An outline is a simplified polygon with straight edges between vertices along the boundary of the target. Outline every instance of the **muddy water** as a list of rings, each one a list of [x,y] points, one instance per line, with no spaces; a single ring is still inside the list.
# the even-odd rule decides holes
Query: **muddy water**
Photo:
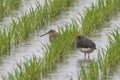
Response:
[[[71,8],[69,8],[69,11],[61,13],[63,14],[57,17],[46,25],[44,26],[48,27],[41,31],[36,31],[34,36],[30,38],[31,39],[18,45],[15,49],[11,51],[12,54],[4,58],[2,62],[3,62],[0,66],[0,75],[6,75],[7,77],[7,72],[11,72],[16,66],[16,62],[24,62],[24,57],[27,57],[29,59],[34,53],[36,56],[40,56],[43,57],[43,53],[44,54],[41,48],[41,43],[45,43],[43,44],[49,43],[48,38],[48,36],[42,37],[37,36],[43,33],[48,31],[50,29],[56,29],[57,31],[57,25],[61,25],[67,23],[69,23],[70,19],[70,18],[74,18],[79,12],[83,14],[85,13],[83,12],[84,6],[89,6],[91,5],[90,2],[95,2],[95,0],[79,0],[72,4]],[[83,57],[84,56],[81,52],[77,51],[73,52],[70,53],[75,53],[73,54],[67,55],[67,59],[65,59],[61,64],[60,62],[58,66],[57,64],[57,68],[50,73],[46,74],[48,75],[42,78],[44,79],[41,80],[69,80],[71,76],[72,77],[76,80],[77,74],[80,70],[80,61],[84,60]],[[111,25],[105,25],[109,27],[107,27],[101,30],[99,34],[99,32],[98,30],[97,37],[93,38],[90,38],[96,43],[97,47],[97,49],[104,48],[105,48],[105,45],[108,44],[106,33],[108,33],[111,29],[112,31],[112,27],[118,23],[119,23],[119,17],[118,19],[116,18],[114,19],[107,23]],[[93,52],[90,57],[93,59],[97,57],[97,50]]]
[[[62,15],[61,15],[57,17],[46,25],[44,26],[49,27],[51,27],[46,29],[48,30],[46,30],[40,31],[35,33],[35,36],[30,38],[30,40],[22,43],[18,45],[18,47],[11,51],[12,54],[4,58],[6,59],[3,59],[2,64],[0,66],[0,75],[6,75],[7,77],[7,72],[11,72],[16,66],[16,62],[24,61],[24,57],[30,58],[34,53],[35,55],[43,57],[42,53],[43,54],[41,47],[42,46],[41,43],[45,43],[43,44],[47,43],[45,42],[49,43],[48,38],[48,36],[46,36],[41,38],[37,35],[39,35],[47,31],[51,28],[52,28],[57,29],[57,25],[60,25],[70,21],[70,18],[74,17],[74,16],[80,12],[83,13],[82,10],[83,10],[85,6],[90,6],[90,3],[94,1],[92,0],[83,0],[85,1],[78,0],[78,1],[76,0],[76,2],[72,4],[68,11],[69,12],[63,12]],[[50,78],[49,76],[48,80]],[[62,76],[65,74],[61,75]],[[77,69],[76,67],[75,69]]]
[[[44,5],[44,0],[21,0],[21,2],[19,6],[16,10],[14,10],[11,12],[10,12],[8,16],[4,17],[2,21],[0,23],[0,29],[3,28],[5,27],[3,26],[7,27],[12,21],[12,19],[17,19],[19,17],[23,16],[25,12],[28,13],[29,13],[29,11],[31,7],[31,6],[35,9],[36,8],[35,4],[36,6],[36,1],[40,2],[41,5]]]
[[[66,56],[69,57],[65,60],[64,61],[64,62],[59,64],[58,66],[57,64],[57,70],[53,71],[52,73],[48,73],[46,78],[46,76],[42,79],[45,80],[70,80],[71,76],[73,79],[73,80],[77,80],[77,73],[79,73],[80,69],[80,65],[83,64],[88,64],[89,62],[85,60],[84,59],[84,54],[80,53],[82,52],[76,51],[75,52],[71,52],[71,54]],[[106,27],[100,30],[97,30],[98,34],[97,32],[96,37],[92,38],[89,39],[93,40],[96,44],[97,46],[97,50],[92,53],[91,52],[90,59],[91,61],[95,61],[93,60],[97,59],[97,54],[98,50],[102,48],[105,49],[106,45],[108,45],[108,39],[107,34],[112,31],[115,27],[116,26],[118,25],[119,27],[120,21],[120,13],[119,15],[115,17],[105,25],[104,26]],[[116,72],[114,72],[114,75],[109,75],[110,78],[109,79],[111,78],[113,80],[119,80],[120,78],[120,66],[118,66]]]
[[[120,63],[115,69],[113,73],[110,77],[110,80],[120,80]]]
[[[109,77],[108,75],[109,79],[110,80],[120,80],[120,63],[117,64],[119,65],[117,65],[113,68],[111,73],[109,73]],[[114,26],[115,29],[115,26],[120,27],[120,13],[117,17],[116,15],[117,18],[115,18],[111,21],[112,25],[110,26]]]

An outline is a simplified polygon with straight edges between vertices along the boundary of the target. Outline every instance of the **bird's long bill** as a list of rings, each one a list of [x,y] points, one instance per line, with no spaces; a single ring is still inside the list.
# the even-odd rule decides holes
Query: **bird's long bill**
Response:
[[[44,36],[50,33],[48,33],[47,31],[47,33],[40,35],[40,37]]]

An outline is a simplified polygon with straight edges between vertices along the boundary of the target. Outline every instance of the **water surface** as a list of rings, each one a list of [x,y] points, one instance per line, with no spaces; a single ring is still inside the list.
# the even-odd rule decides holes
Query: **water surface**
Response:
[[[84,11],[82,10],[86,9],[83,7],[87,6],[87,7],[91,6],[91,2],[95,2],[95,0],[75,0],[77,1],[73,3],[67,12],[62,12],[62,14],[58,16],[46,24],[44,29],[42,30],[37,30],[33,36],[28,40],[19,44],[17,47],[12,50],[10,55],[6,57],[2,60],[2,64],[0,66],[0,75],[6,75],[7,77],[7,72],[12,71],[15,67],[16,69],[16,62],[24,62],[24,57],[28,58],[29,59],[34,53],[36,56],[40,56],[43,57],[42,44],[40,43],[45,43],[43,44],[49,43],[48,36],[41,37],[37,35],[39,35],[44,33],[51,29],[55,29],[56,30],[58,29],[58,25],[62,25],[68,23],[70,23],[70,19],[75,17],[78,16],[79,11],[82,15],[84,15]],[[68,57],[62,62],[58,64],[57,65],[56,69],[52,71],[53,72],[47,74],[47,76],[45,76],[41,79],[44,80],[70,80],[70,76],[71,77],[75,80],[77,80],[77,74],[80,70],[81,61],[82,62],[84,62],[84,56],[81,52],[77,51],[72,51],[74,52],[69,52],[72,54],[69,54],[65,57]],[[97,46],[97,50],[96,49],[92,54],[91,52],[90,58],[93,60],[97,58],[97,51],[98,49],[105,48],[106,44],[107,46],[108,44],[107,34],[111,31],[112,31],[115,26],[115,25],[119,25],[120,21],[120,13],[118,16],[113,18],[105,25],[107,27],[97,31],[98,32],[95,37],[91,37],[90,39],[91,39],[95,42]],[[116,74],[118,74],[116,70],[115,74],[118,77],[113,76],[112,78],[116,80],[118,79],[119,80],[119,78]],[[120,69],[118,66],[118,70]]]

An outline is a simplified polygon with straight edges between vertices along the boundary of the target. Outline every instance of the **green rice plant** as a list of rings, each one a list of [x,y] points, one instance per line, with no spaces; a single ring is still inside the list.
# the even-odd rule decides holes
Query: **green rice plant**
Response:
[[[89,67],[88,74],[89,72],[89,76],[87,76],[91,79],[89,80],[99,80],[99,74],[100,76],[99,71],[99,66],[97,62],[91,62]]]
[[[9,74],[8,80],[35,80],[39,77],[41,76],[39,75],[42,69],[43,63],[42,64],[42,59],[38,58],[34,55],[33,56],[30,60],[27,60],[26,58],[26,62],[17,64],[17,69],[16,67],[14,71],[15,73],[10,72],[12,73],[9,72],[8,74]],[[7,78],[3,76],[3,80],[6,80]]]
[[[115,29],[114,32],[113,30],[109,36],[109,45],[107,46],[107,50],[103,53],[102,54],[105,54],[104,57],[101,58],[104,58],[100,61],[100,65],[102,66],[100,66],[103,73],[106,74],[110,71],[108,70],[113,67],[119,62],[120,58],[119,54],[120,50],[119,48],[120,44],[120,37],[119,28]],[[102,56],[104,55],[100,55]]]
[[[0,44],[3,44],[1,45],[0,46],[0,53],[4,53],[7,51],[10,51],[11,43],[11,33],[8,34],[9,30],[8,32],[8,29],[3,29],[5,30],[0,32],[0,36],[1,40],[0,38]],[[0,54],[1,57],[2,54]],[[4,36],[3,37],[3,35],[4,35]]]
[[[42,28],[44,24],[48,22],[49,20],[50,22],[50,19],[56,15],[58,14],[56,12],[56,11],[52,11],[55,9],[55,10],[59,10],[61,11],[57,11],[58,12],[60,12],[65,9],[63,8],[68,6],[67,3],[68,2],[70,1],[66,0],[56,0],[50,1],[50,2],[49,4],[49,0],[46,0],[45,4],[46,5],[42,7],[37,1],[36,5],[37,7],[38,8],[34,9],[31,7],[29,14],[27,14],[25,13],[23,17],[17,19],[17,21],[13,19],[11,25],[10,23],[10,28],[8,28],[0,32],[2,34],[0,40],[1,41],[0,48],[1,52],[0,50],[0,55],[1,55],[5,54],[6,50],[7,49],[9,48],[10,49],[12,45],[16,45],[20,42],[27,39],[32,32],[34,32],[34,31],[37,27]],[[9,44],[8,43],[3,41],[4,39],[5,37],[5,40],[8,40]],[[50,15],[52,14],[56,14],[54,16]],[[54,9],[52,9],[53,6]],[[3,32],[6,31],[8,32]],[[58,5],[59,3],[59,7]],[[7,37],[6,35],[7,33]],[[59,9],[60,8],[62,9]]]
[[[102,24],[103,26],[105,22],[109,20],[112,16],[113,15],[115,15],[119,10],[119,8],[120,4],[119,6],[120,1],[118,0],[98,0],[98,2],[96,4],[98,5],[92,4],[91,8],[86,8],[85,15],[84,16],[80,16],[82,17],[81,22],[82,26],[82,30],[81,34],[86,35],[84,36],[88,36],[95,32],[95,29],[97,29],[101,28]]]
[[[69,51],[71,51],[73,49],[73,45],[74,45],[75,38],[79,33],[78,29],[74,27],[76,26],[72,25],[69,25],[69,26],[67,25],[66,24],[66,29],[64,32],[63,27],[60,32],[63,34],[59,34],[61,35],[59,37],[61,38],[57,38],[59,39],[54,41],[56,42],[51,43],[53,44],[49,46],[48,49],[49,50],[45,50],[48,52],[45,52],[45,59],[47,60],[45,60],[48,64],[49,65],[53,64],[51,63],[56,63],[56,61],[60,61],[59,60],[64,58],[67,53],[68,55]],[[70,26],[71,26],[72,27],[68,27]]]
[[[0,0],[0,20],[3,16],[3,0]]]
[[[86,8],[85,16],[81,16],[81,21],[78,19],[81,23],[82,25],[81,34],[85,36],[90,36],[91,34],[92,32],[92,34],[95,33],[95,30],[101,28],[100,26],[104,25],[104,23],[110,19],[112,15],[118,14],[117,13],[119,10],[119,5],[120,7],[119,2],[120,4],[119,0],[98,0],[97,5],[92,4],[91,8]],[[112,43],[111,47],[113,48],[112,50],[108,45],[107,49],[107,50],[108,51],[102,50],[102,52],[97,52],[99,53],[98,56],[98,61],[95,62],[97,63],[93,63],[90,69],[90,67],[88,68],[87,72],[84,67],[81,67],[81,72],[80,72],[82,76],[78,75],[78,80],[82,79],[83,80],[89,80],[89,79],[93,80],[97,80],[101,79],[99,77],[103,72],[103,75],[108,73],[110,67],[114,66],[117,61],[118,61],[119,57],[116,55],[120,55],[118,54],[113,54],[114,51],[116,52],[117,52],[116,47],[112,44],[116,44],[112,41],[114,41],[112,38],[112,37],[108,40],[112,40],[110,42],[111,45]],[[92,72],[90,75],[88,71],[91,71]],[[95,67],[94,66],[95,64],[99,65]],[[99,75],[95,75],[95,76],[91,74],[97,74]],[[118,31],[114,31],[117,32],[117,36],[118,35]],[[115,35],[113,32],[112,34],[115,36]],[[97,72],[100,70],[102,72]],[[108,48],[109,48],[111,49],[108,50]],[[112,51],[113,49],[115,50],[113,51]],[[92,64],[88,65],[90,66]],[[96,71],[96,72],[94,71],[95,69]],[[114,59],[115,57],[115,61]],[[119,53],[119,50],[118,51]],[[98,78],[100,79],[97,79]],[[114,48],[113,47],[114,46]]]
[[[17,6],[18,7],[21,1],[22,0],[0,0],[0,20],[2,18],[10,12],[12,11],[10,10],[14,10]]]
[[[22,64],[17,64],[18,68],[15,69],[14,72],[8,73],[8,79],[11,80],[36,80],[36,79],[41,77],[41,76],[46,74],[46,73],[51,71],[53,67],[54,69],[57,62],[58,62],[64,59],[65,57],[65,55],[69,54],[71,50],[72,51],[74,49],[73,46],[75,42],[75,37],[79,34],[79,30],[78,25],[75,21],[72,21],[72,24],[66,24],[66,25],[62,27],[64,28],[59,28],[59,35],[56,40],[52,42],[51,45],[43,45],[43,49],[45,54],[44,53],[44,57],[43,59],[39,58],[37,58],[34,56],[29,60],[28,60]],[[5,76],[4,78],[3,76],[3,80],[6,80]]]
[[[102,79],[106,80],[107,78],[107,76],[111,70],[113,68],[117,65],[120,59],[120,55],[119,54],[120,50],[119,45],[120,47],[120,35],[119,30],[120,32],[119,28],[117,28],[108,35],[109,39],[109,45],[105,47],[107,47],[107,48],[106,50],[102,49],[101,51],[98,51],[98,59],[97,61],[92,63],[91,65],[91,62],[89,66],[91,66],[87,68],[89,69],[87,69],[83,67],[81,67],[81,75],[77,76],[81,78],[77,80],[89,80],[87,79],[94,80],[104,80]]]
[[[9,11],[15,9],[18,5],[19,7],[19,3],[22,1],[20,0],[4,0],[4,5],[5,13],[8,13]]]
[[[71,0],[61,0],[63,1],[57,0],[53,0],[55,1],[50,0],[50,7],[51,11],[50,12],[50,16],[53,17],[59,14],[60,14],[61,10],[66,9],[66,8],[64,7],[69,6],[69,4],[73,1]],[[57,7],[54,7],[55,6]]]
[[[100,80],[99,75],[100,77],[99,70],[99,66],[97,62],[98,61],[93,61],[87,64],[89,65],[86,67],[83,65],[81,65],[81,70],[78,76],[77,80]]]
[[[73,46],[72,45],[74,44],[75,38],[80,32],[79,33],[78,25],[76,25],[76,22],[73,22],[72,25],[68,25],[64,26],[66,27],[64,31],[63,27],[61,30],[60,28],[60,32],[63,34],[59,34],[61,35],[57,38],[59,39],[57,40],[50,45],[49,47],[49,45],[44,49],[46,49],[45,52],[45,58],[42,60],[44,64],[42,67],[42,69],[40,69],[41,71],[40,73],[44,74],[50,70],[54,65],[58,61],[61,59],[63,59],[67,53],[73,49]],[[89,79],[96,79],[99,77],[96,77],[92,74],[96,74],[97,76],[99,75],[98,70],[98,64],[94,63],[96,64],[91,63],[90,70],[88,70],[90,75],[93,75],[89,77],[91,78]],[[18,80],[22,78],[24,80],[31,79],[35,79],[31,77],[26,79],[26,78],[22,76],[22,77],[18,79]],[[49,9],[47,8],[45,9],[44,7],[45,11],[41,12],[43,13],[47,13],[46,9]],[[47,21],[47,19],[39,19],[44,22],[45,21]],[[18,33],[16,29],[16,33],[19,35],[20,32],[19,31]],[[28,74],[26,70],[26,75],[30,74],[29,73]],[[23,71],[24,71],[24,69],[20,70]],[[9,74],[10,77],[12,74]],[[44,17],[48,17],[50,16],[46,16]],[[17,24],[18,23],[14,24],[17,25]],[[29,68],[31,66],[30,64]],[[14,77],[16,77],[15,75]]]

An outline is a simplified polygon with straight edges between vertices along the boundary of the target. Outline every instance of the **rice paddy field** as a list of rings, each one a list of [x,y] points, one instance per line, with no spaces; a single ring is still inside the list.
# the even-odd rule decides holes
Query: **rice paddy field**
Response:
[[[120,0],[0,0],[0,80],[120,80],[120,4]],[[82,35],[90,39],[95,42],[96,46],[96,50],[90,54],[90,59],[85,59],[83,53],[76,49],[75,44],[77,35]],[[47,32],[52,29],[58,32],[59,36],[52,42],[49,41],[49,37],[48,35],[41,37],[39,36]]]
[[[0,19],[1,21],[3,17],[4,19],[4,15],[5,16],[11,12],[13,11],[11,10],[17,9],[15,8],[19,8],[18,7],[21,2],[21,0],[16,0],[18,1],[14,0],[1,0],[0,3],[0,8],[1,6],[0,11]]]

